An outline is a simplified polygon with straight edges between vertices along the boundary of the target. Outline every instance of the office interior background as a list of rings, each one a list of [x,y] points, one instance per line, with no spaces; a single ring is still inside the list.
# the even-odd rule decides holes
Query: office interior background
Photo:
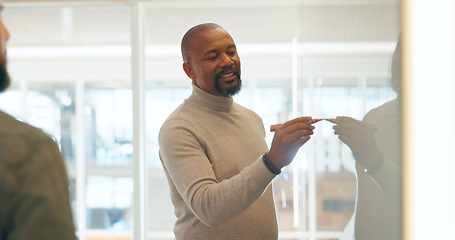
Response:
[[[183,34],[191,27],[202,22],[215,22],[227,29],[235,39],[242,64],[243,90],[234,100],[256,112],[263,118],[265,128],[301,115],[325,118],[348,116],[361,120],[368,111],[397,97],[390,84],[392,55],[402,28],[402,6],[399,0],[284,0],[278,1],[266,0],[210,1],[206,0],[174,1],[75,1],[5,0],[3,19],[11,34],[8,46],[8,67],[14,84],[0,96],[0,108],[18,118],[44,130],[57,141],[64,155],[69,175],[72,208],[78,237],[83,240],[173,239],[172,229],[175,220],[167,183],[158,155],[158,132],[163,121],[191,92],[191,83],[183,71],[179,45]],[[341,239],[351,233],[356,187],[353,158],[349,148],[336,137],[329,122],[316,123],[315,134],[273,184],[281,239],[295,239],[324,240]],[[267,131],[266,140],[270,144],[274,134]]]

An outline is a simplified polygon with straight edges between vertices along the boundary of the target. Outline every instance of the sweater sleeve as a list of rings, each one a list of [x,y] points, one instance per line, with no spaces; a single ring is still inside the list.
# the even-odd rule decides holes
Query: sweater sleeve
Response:
[[[163,164],[180,196],[198,219],[206,225],[212,227],[219,225],[238,216],[263,194],[275,176],[265,166],[260,155],[251,165],[246,167],[236,175],[228,179],[219,182],[216,177],[211,164],[199,139],[191,131],[188,123],[180,119],[174,119],[165,123],[161,129],[159,137],[160,151],[160,157]]]

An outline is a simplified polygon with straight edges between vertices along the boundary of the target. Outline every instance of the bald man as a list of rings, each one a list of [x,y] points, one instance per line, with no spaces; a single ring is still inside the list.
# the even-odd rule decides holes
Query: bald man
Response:
[[[296,118],[281,125],[276,129],[270,150],[265,142],[265,132],[262,120],[256,113],[233,102],[233,96],[241,90],[241,75],[240,60],[234,40],[225,29],[215,23],[204,23],[191,28],[184,36],[181,43],[183,62],[183,69],[192,82],[193,93],[165,121],[159,133],[160,158],[167,177],[177,220],[174,227],[175,239],[202,240],[241,239],[274,240],[278,239],[278,227],[271,183],[286,165],[290,164],[299,148],[311,138],[314,127],[307,123],[310,117]]]

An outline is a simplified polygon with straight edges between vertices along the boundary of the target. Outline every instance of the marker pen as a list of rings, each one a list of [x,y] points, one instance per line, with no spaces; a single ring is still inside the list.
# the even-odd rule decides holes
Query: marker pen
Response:
[[[307,121],[303,123],[310,124],[316,123],[320,121],[325,120],[329,121],[329,119],[325,118],[321,118],[323,119],[312,119],[308,121]],[[275,131],[277,127],[281,126],[283,124],[274,124],[276,125],[272,125],[270,128],[270,131],[273,132]]]

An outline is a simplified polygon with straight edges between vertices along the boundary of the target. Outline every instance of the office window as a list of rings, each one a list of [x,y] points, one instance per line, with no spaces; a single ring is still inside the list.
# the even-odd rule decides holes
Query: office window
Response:
[[[140,229],[149,240],[174,239],[172,231],[175,220],[167,183],[158,154],[158,133],[161,125],[168,115],[191,94],[191,81],[183,72],[180,54],[180,40],[187,29],[200,22],[216,22],[226,28],[236,40],[242,64],[243,90],[235,98],[236,102],[255,111],[263,118],[267,144],[271,144],[274,133],[268,131],[270,125],[284,122],[296,116],[312,116],[316,118],[333,118],[337,116],[348,116],[361,120],[368,111],[394,99],[396,95],[390,86],[390,70],[391,58],[399,32],[399,5],[395,3],[347,4],[306,4],[301,1],[267,4],[254,1],[233,2],[149,2],[138,5],[145,14],[143,19],[145,47],[145,97],[144,101],[145,137],[144,156],[146,160],[145,179],[145,229]],[[134,230],[140,220],[133,212],[135,199],[133,169],[135,164],[133,138],[134,109],[132,85],[132,48],[137,42],[131,42],[132,20],[131,10],[139,4],[108,2],[103,3],[57,4],[43,7],[40,3],[7,6],[4,19],[12,35],[9,47],[9,68],[14,82],[9,91],[0,95],[0,108],[42,129],[53,136],[59,144],[65,157],[70,178],[72,206],[79,238],[88,240],[133,239],[137,234]],[[356,191],[353,156],[350,149],[335,136],[330,121],[317,122],[314,136],[301,150],[292,164],[285,168],[273,183],[281,239],[333,240],[350,234]]]

